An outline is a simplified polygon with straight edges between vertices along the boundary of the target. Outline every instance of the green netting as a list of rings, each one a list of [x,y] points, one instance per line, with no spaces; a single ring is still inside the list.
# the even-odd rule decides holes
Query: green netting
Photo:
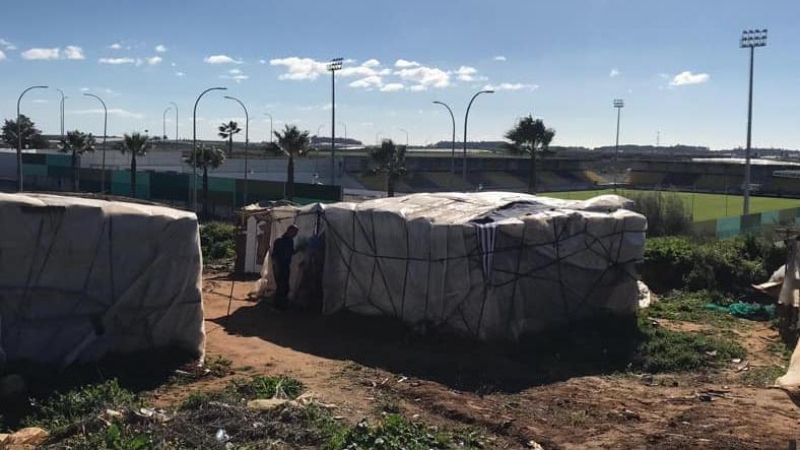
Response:
[[[741,228],[741,221],[740,217],[732,217],[730,218],[726,218],[718,219],[716,223],[717,227],[716,234],[718,238],[727,238],[734,237],[740,234]]]
[[[23,176],[41,176],[45,177],[48,176],[48,167],[45,165],[33,164],[29,164],[23,163]]]

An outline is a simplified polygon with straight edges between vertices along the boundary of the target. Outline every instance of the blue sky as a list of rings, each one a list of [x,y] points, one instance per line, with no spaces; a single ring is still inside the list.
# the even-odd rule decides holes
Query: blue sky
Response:
[[[470,114],[470,139],[499,139],[519,116],[532,113],[557,130],[555,145],[613,145],[616,118],[611,100],[624,97],[621,142],[653,145],[660,129],[662,145],[697,144],[721,149],[745,145],[748,56],[737,44],[743,28],[770,28],[768,47],[756,51],[754,146],[800,148],[800,1],[775,1],[536,0],[382,1],[241,0],[234,2],[195,0],[91,0],[57,1],[27,0],[5,9],[0,36],[0,115],[14,117],[18,93],[30,84],[50,84],[51,90],[28,93],[21,108],[48,133],[58,133],[58,87],[66,93],[66,127],[101,134],[102,118],[97,101],[81,94],[88,91],[104,97],[110,110],[109,133],[147,130],[160,135],[163,113],[171,101],[180,105],[180,137],[191,137],[191,112],[196,96],[208,86],[227,86],[229,92],[206,95],[199,106],[198,136],[210,139],[220,121],[244,117],[239,105],[222,97],[226,94],[241,98],[251,111],[251,141],[268,140],[269,120],[263,113],[273,114],[276,128],[288,121],[314,133],[330,134],[330,80],[323,63],[338,55],[348,60],[337,80],[337,120],[346,123],[348,135],[372,143],[378,134],[404,142],[402,129],[409,130],[412,145],[450,139],[450,116],[434,100],[450,103],[456,115],[458,140],[462,137],[464,109],[474,91],[492,85],[498,92],[478,98]],[[175,132],[172,111],[167,126],[169,136]]]

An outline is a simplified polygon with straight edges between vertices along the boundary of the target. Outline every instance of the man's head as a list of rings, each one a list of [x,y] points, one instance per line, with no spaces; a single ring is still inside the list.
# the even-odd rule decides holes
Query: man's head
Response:
[[[298,233],[299,229],[296,225],[292,224],[288,228],[284,234],[285,237],[294,238]]]

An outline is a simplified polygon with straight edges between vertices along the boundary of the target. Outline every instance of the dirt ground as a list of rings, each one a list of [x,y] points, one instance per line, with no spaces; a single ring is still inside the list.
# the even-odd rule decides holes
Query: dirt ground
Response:
[[[484,436],[486,448],[531,448],[534,441],[547,449],[628,448],[672,449],[676,448],[787,449],[793,439],[800,439],[800,411],[782,391],[748,386],[734,364],[726,370],[702,374],[642,376],[583,367],[566,373],[543,374],[526,372],[525,355],[466,342],[454,345],[452,341],[409,337],[403,329],[378,320],[348,317],[320,317],[298,312],[279,312],[247,300],[252,281],[235,281],[229,315],[228,310],[231,282],[226,274],[207,274],[204,287],[208,355],[218,355],[233,361],[233,376],[252,373],[291,376],[303,382],[322,402],[336,405],[336,415],[352,423],[364,418],[374,418],[383,411],[402,411],[406,416],[454,430],[468,428]],[[754,367],[780,361],[765,350],[778,336],[764,324],[755,323],[738,332],[752,359],[744,362]],[[164,393],[162,400],[173,400],[177,393]],[[224,379],[206,383],[224,383]]]

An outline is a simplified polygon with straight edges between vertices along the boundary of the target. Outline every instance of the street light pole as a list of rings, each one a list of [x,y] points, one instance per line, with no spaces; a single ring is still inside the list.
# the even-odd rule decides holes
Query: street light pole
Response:
[[[335,152],[335,126],[336,122],[335,115],[335,72],[342,69],[343,63],[343,58],[334,58],[327,64],[327,70],[331,72],[332,111],[331,122],[331,186],[335,186],[336,175]]]
[[[21,119],[20,106],[23,96],[29,91],[35,89],[47,89],[49,86],[32,86],[25,89],[20,95],[17,102],[17,169],[18,191],[23,192],[23,182],[22,159],[22,140]]]
[[[399,128],[400,131],[404,133],[405,133],[406,139],[406,149],[408,149],[409,141],[409,135],[408,131],[402,128]]]
[[[756,47],[762,47],[766,46],[767,36],[767,29],[761,30],[747,30],[743,32],[740,42],[740,48],[746,48],[750,50],[749,83],[748,110],[748,115],[745,162],[744,189],[744,198],[743,215],[749,215],[751,183],[751,152],[752,118],[753,86],[754,62],[754,51]]]
[[[164,110],[162,120],[162,137],[165,141],[167,139],[166,130],[166,115],[172,108],[173,107],[169,107]]]
[[[196,129],[196,119],[197,109],[200,99],[206,94],[211,91],[218,90],[228,90],[224,87],[213,87],[205,90],[197,97],[193,111],[193,141],[192,149],[193,153],[192,157],[196,159],[197,150]],[[192,208],[193,212],[197,213],[197,191],[196,187],[197,177],[197,164],[193,164],[193,173],[191,186],[192,188]]]
[[[484,94],[493,94],[495,90],[481,90],[473,95],[470,101],[466,110],[465,118],[464,123],[464,132],[463,155],[462,179],[466,182],[467,176],[467,135],[469,113],[472,105],[475,100],[479,95]]]
[[[452,189],[452,179],[455,175],[455,150],[456,128],[454,115],[451,108],[446,103],[439,101],[435,101],[432,103],[440,105],[446,108],[449,113],[451,117],[452,125],[452,139],[451,162],[451,178],[450,183]]]
[[[264,113],[264,115],[268,116],[270,119],[270,134],[269,132],[270,138],[270,144],[274,143],[273,142],[273,135],[274,137],[273,128],[273,116],[269,113]]]
[[[179,116],[178,105],[174,102],[170,102],[170,106],[171,105],[174,107],[175,111],[175,141],[177,142],[179,139]]]
[[[248,203],[248,162],[249,154],[248,150],[249,146],[249,114],[247,109],[243,102],[236,98],[231,96],[225,96],[224,98],[237,102],[243,109],[245,113],[245,148],[244,171],[244,177],[243,200],[245,207]]]
[[[85,96],[91,97],[96,99],[100,102],[103,107],[104,111],[104,123],[103,134],[102,153],[101,176],[101,194],[105,192],[105,176],[106,154],[107,128],[108,111],[105,103],[102,98],[94,94],[84,93]]]
[[[618,167],[619,138],[620,128],[620,122],[621,110],[624,106],[624,99],[616,99],[613,101],[613,105],[617,110],[617,116],[616,139],[614,159],[614,189],[616,193],[618,181],[617,177]]]
[[[61,89],[57,88],[56,89],[59,93],[61,97],[60,104],[60,130],[62,143],[65,138],[65,121],[64,123],[65,101],[66,97]]]

